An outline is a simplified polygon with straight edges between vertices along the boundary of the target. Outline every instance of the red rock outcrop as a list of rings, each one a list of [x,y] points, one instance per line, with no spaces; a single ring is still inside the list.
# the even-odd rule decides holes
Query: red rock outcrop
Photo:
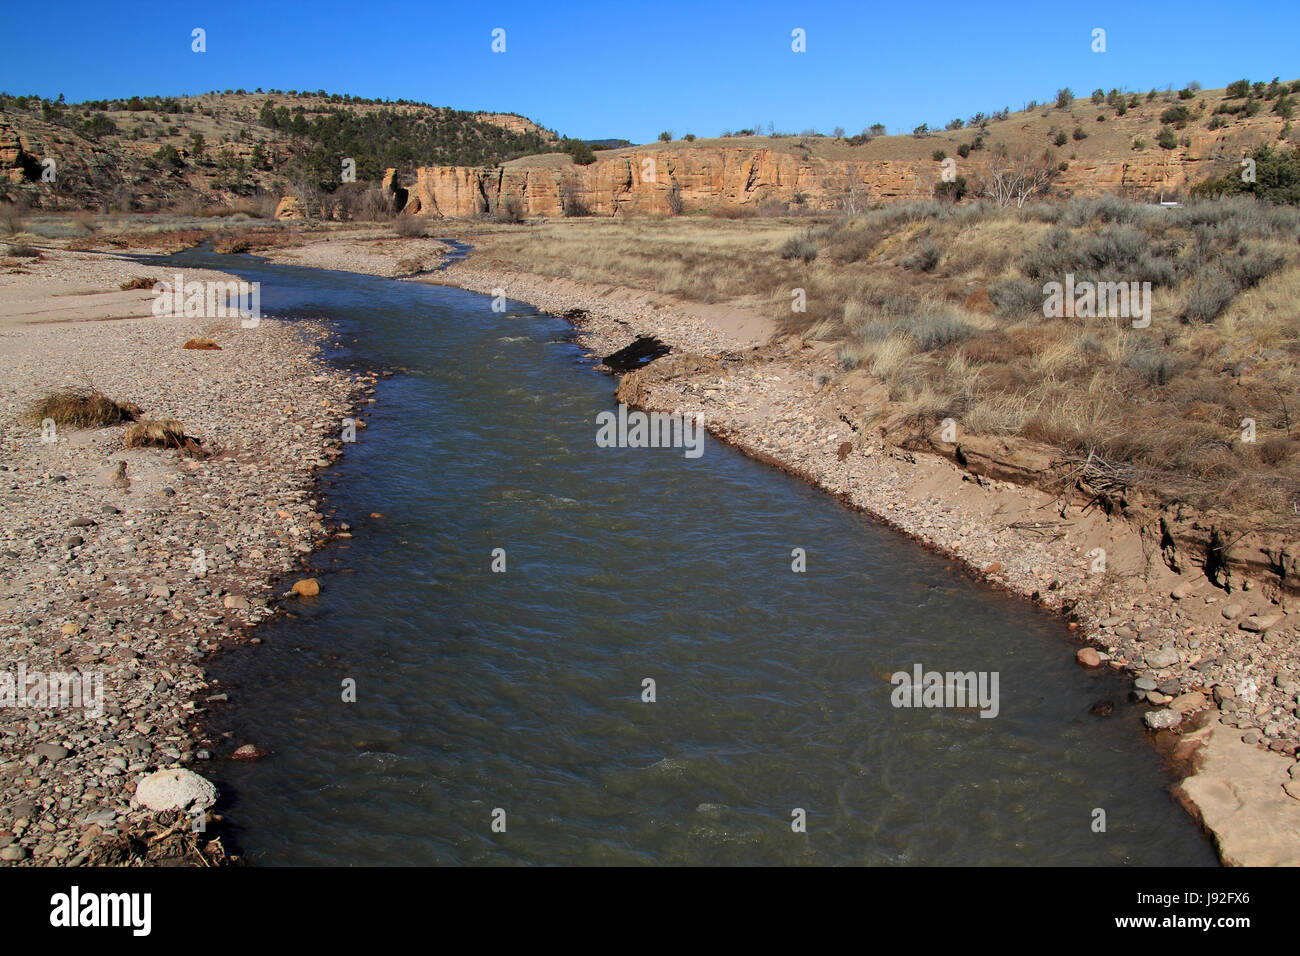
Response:
[[[567,204],[584,207],[593,215],[645,214],[664,215],[679,211],[758,205],[770,200],[834,209],[850,192],[859,204],[883,200],[930,197],[941,172],[935,163],[894,162],[856,163],[795,155],[771,149],[739,148],[690,148],[678,150],[626,150],[583,167],[562,162],[545,165],[512,164],[497,168],[444,166],[420,167],[404,212],[445,217],[470,217],[513,207],[525,216],[561,216]]]

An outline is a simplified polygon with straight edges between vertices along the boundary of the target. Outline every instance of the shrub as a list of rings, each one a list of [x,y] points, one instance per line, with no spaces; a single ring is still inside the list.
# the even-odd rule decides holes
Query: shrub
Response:
[[[1054,142],[1057,147],[1065,145],[1068,141],[1068,137],[1064,131],[1061,131],[1056,134]]]
[[[1237,289],[1234,281],[1224,270],[1215,267],[1197,272],[1180,316],[1184,322],[1210,322],[1219,316],[1235,296]]]
[[[818,257],[818,246],[810,232],[805,232],[803,235],[792,237],[786,241],[781,250],[781,258],[789,260],[800,259],[806,264],[813,262]]]
[[[1239,290],[1249,289],[1279,270],[1286,264],[1286,256],[1267,249],[1240,249],[1237,256],[1225,256],[1222,262],[1223,267]]]
[[[60,426],[83,427],[104,427],[134,420],[141,414],[141,409],[132,403],[120,403],[91,388],[65,388],[48,395],[31,406],[27,414],[27,421],[38,424],[49,418]]]
[[[1068,109],[1072,104],[1074,100],[1074,96],[1071,90],[1067,87],[1058,91],[1056,101],[1056,105],[1058,109]]]
[[[1171,150],[1177,147],[1178,143],[1176,135],[1169,128],[1162,128],[1157,138],[1157,143],[1162,149]]]
[[[932,154],[932,159],[936,162],[941,162],[948,157],[945,151],[941,149],[937,149]]]
[[[963,341],[974,334],[974,329],[945,306],[932,310],[923,308],[910,313],[897,322],[895,326],[895,330],[911,337],[920,351],[931,351],[942,348],[947,345]]]
[[[670,213],[675,216],[681,215],[684,208],[684,203],[679,183],[673,183],[668,192],[666,198]]]
[[[1098,88],[1091,93],[1091,103],[1100,105],[1105,102],[1106,95],[1102,89]]]
[[[1133,372],[1146,384],[1152,387],[1166,385],[1177,373],[1180,363],[1173,354],[1162,348],[1143,348],[1129,354],[1123,361],[1124,367]]]
[[[970,145],[964,143],[958,146],[957,151],[958,155],[963,158],[968,157],[971,151]]]
[[[968,183],[966,177],[958,176],[952,181],[942,181],[935,185],[933,192],[934,198],[954,202],[960,201],[968,192]]]
[[[928,272],[934,269],[942,257],[942,251],[932,240],[926,239],[912,252],[902,258],[899,263],[904,269]]]
[[[1290,151],[1274,149],[1271,145],[1265,144],[1250,153],[1256,168],[1255,182],[1243,182],[1239,167],[1219,178],[1208,180],[1193,187],[1192,192],[1194,196],[1210,196],[1249,193],[1271,202],[1295,205],[1300,203],[1300,148]]]
[[[659,141],[664,142],[668,142],[672,141],[673,137],[671,131],[662,131],[658,137]]]
[[[570,155],[575,165],[589,165],[595,162],[596,158],[592,147],[585,141],[573,139],[565,139],[562,144],[562,150]]]
[[[1185,124],[1190,117],[1190,112],[1186,106],[1180,105],[1175,105],[1167,108],[1160,113],[1160,122],[1163,124]]]
[[[997,314],[1009,318],[1020,318],[1032,313],[1041,313],[1044,301],[1044,296],[1041,286],[1021,277],[996,281],[988,287],[988,294]]]
[[[399,216],[394,223],[394,230],[397,236],[405,238],[422,238],[428,235],[429,223],[428,218],[413,216]]]
[[[1082,127],[1076,126],[1072,134],[1072,138],[1076,141],[1080,141],[1088,137],[1088,133],[1085,132]]]
[[[1249,80],[1243,79],[1230,83],[1227,87],[1225,93],[1225,98],[1244,98],[1249,94],[1250,88]]]
[[[179,153],[174,146],[168,144],[161,147],[152,154],[152,158],[160,164],[176,169],[181,168],[184,164],[182,159]]]

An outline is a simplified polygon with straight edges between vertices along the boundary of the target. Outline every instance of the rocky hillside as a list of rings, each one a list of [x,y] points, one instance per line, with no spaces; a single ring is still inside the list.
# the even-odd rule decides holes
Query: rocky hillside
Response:
[[[0,93],[0,200],[53,209],[159,210],[186,204],[201,208],[274,203],[289,190],[332,193],[344,187],[343,159],[355,160],[355,191],[377,186],[384,168],[438,162],[490,165],[557,148],[558,135],[514,114],[466,112],[408,102],[378,102],[321,93],[248,93],[241,91],[186,97],[146,97],[72,104]],[[42,175],[52,160],[52,177]]]
[[[942,132],[920,127],[911,135],[842,138],[737,136],[717,139],[669,142],[596,153],[596,162],[581,167],[563,154],[527,157],[493,167],[448,165],[419,167],[407,180],[406,213],[449,217],[653,214],[711,211],[742,213],[768,207],[783,211],[863,208],[874,202],[933,197],[938,189],[958,196],[977,192],[995,167],[1014,175],[1023,169],[1049,180],[1033,196],[1117,193],[1133,198],[1172,200],[1186,195],[1192,186],[1238,169],[1241,158],[1264,143],[1290,148],[1300,140],[1290,118],[1300,81],[1211,91],[1191,90],[1138,94],[1098,91],[1085,100],[1061,97],[1058,103],[952,123]]]

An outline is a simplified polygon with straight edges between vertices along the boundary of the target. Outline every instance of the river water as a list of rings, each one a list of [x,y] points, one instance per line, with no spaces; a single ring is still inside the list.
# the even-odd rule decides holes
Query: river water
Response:
[[[1118,677],[1078,669],[1060,620],[963,577],[941,558],[797,481],[708,439],[698,459],[678,449],[597,448],[597,413],[614,409],[613,380],[594,371],[571,341],[568,323],[515,302],[494,313],[490,297],[448,288],[190,252],[165,262],[222,269],[261,282],[264,313],[331,318],[340,332],[342,363],[390,370],[365,428],[324,480],[322,506],[353,526],[354,540],[331,543],[311,559],[324,590],[258,630],[264,644],[229,651],[209,667],[233,702],[211,721],[230,746],[252,742],[272,751],[256,763],[220,759],[200,768],[220,786],[231,845],[254,864],[1069,864],[1213,865],[1215,855],[1190,818],[1167,795],[1168,780]],[[973,709],[893,707],[891,673],[923,669],[997,673],[998,716],[986,719]],[[1113,717],[1089,712],[1099,698],[1117,702]],[[806,572],[792,572],[792,548],[806,550]],[[505,550],[505,572],[492,571],[494,549]],[[642,700],[646,678],[654,680],[655,701]]]

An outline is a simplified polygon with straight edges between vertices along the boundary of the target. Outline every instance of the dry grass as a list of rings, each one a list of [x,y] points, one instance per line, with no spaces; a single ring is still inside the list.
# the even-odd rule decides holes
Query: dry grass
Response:
[[[147,447],[174,448],[194,457],[203,457],[207,453],[202,449],[200,440],[186,434],[182,423],[174,418],[160,420],[142,420],[130,426],[125,433],[124,442],[127,447]]]
[[[181,348],[191,350],[221,350],[221,346],[209,338],[191,338],[185,342]]]
[[[81,428],[92,427],[105,427],[135,420],[142,412],[135,404],[118,402],[91,387],[81,388],[67,388],[49,394],[32,405],[27,412],[27,421],[37,424],[51,418],[57,425]]]
[[[152,289],[158,280],[142,277],[135,277],[120,284],[118,288],[122,291],[127,291],[147,289]]]

